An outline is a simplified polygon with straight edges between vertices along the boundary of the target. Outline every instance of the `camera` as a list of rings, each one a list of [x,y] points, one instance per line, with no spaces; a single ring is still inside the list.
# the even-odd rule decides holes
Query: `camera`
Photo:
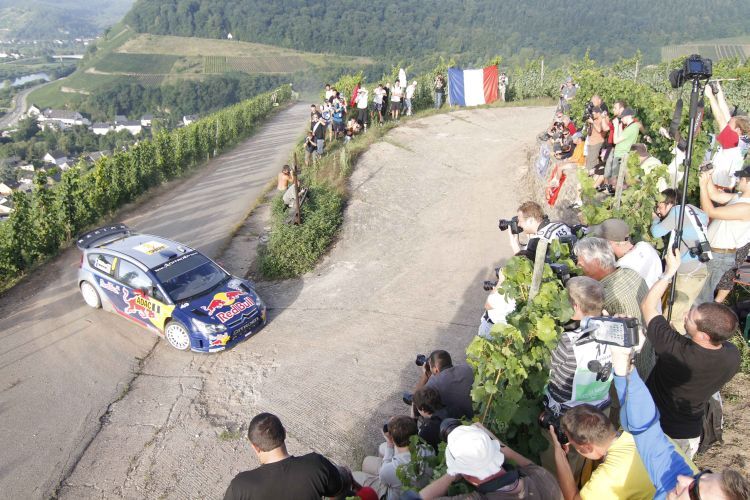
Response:
[[[495,281],[487,280],[486,279],[483,283],[483,289],[486,291],[491,291],[496,287],[498,282],[499,282],[499,275],[502,269],[502,267],[496,267],[495,269],[494,267],[494,272],[496,279]]]
[[[539,425],[547,431],[551,425],[552,426],[558,441],[562,445],[568,444],[568,437],[562,430],[560,424],[560,417],[556,415],[548,409],[544,409],[538,418]]]
[[[500,219],[498,225],[499,229],[502,231],[510,230],[512,234],[521,234],[522,230],[518,224],[518,218],[519,217],[515,216],[508,220],[504,219]]]
[[[627,348],[637,346],[639,342],[639,327],[638,320],[634,318],[620,318],[604,316],[602,317],[584,317],[580,323],[581,329],[585,332],[592,332],[592,337],[597,343],[613,345]]]
[[[711,161],[702,163],[699,167],[699,171],[702,172],[707,172],[712,171],[714,167]]]
[[[418,366],[424,366],[426,363],[429,368],[429,362],[428,364],[427,356],[423,354],[418,354],[415,360],[415,364]]]
[[[672,71],[669,75],[669,80],[672,87],[676,89],[682,87],[687,80],[702,79],[709,79],[712,75],[712,63],[711,59],[701,57],[700,55],[694,54],[684,60],[683,68]]]
[[[382,431],[383,429],[383,433],[388,433],[388,423],[386,422],[383,426]]]
[[[462,425],[461,420],[454,418],[446,418],[441,421],[440,428],[440,438],[443,442],[447,442],[448,435],[457,427]]]
[[[697,242],[697,246],[689,249],[689,252],[692,257],[697,257],[700,262],[706,263],[712,259],[711,247],[708,241],[704,240]]]
[[[565,264],[561,263],[550,263],[549,265],[556,276],[565,286],[571,277],[570,268]]]
[[[402,401],[407,405],[411,406],[413,403],[413,393],[408,392],[404,392],[402,395]]]

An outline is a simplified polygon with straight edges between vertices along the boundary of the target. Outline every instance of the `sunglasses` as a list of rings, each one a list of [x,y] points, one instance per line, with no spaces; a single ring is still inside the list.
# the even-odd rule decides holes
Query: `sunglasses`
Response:
[[[705,469],[700,472],[693,477],[693,481],[688,487],[688,492],[690,500],[702,500],[699,492],[699,483],[700,477],[707,473],[712,473],[711,469]]]

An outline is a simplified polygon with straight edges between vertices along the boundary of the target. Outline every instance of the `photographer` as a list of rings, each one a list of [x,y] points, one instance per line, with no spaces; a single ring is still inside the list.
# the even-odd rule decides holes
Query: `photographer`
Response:
[[[611,365],[608,345],[596,343],[589,332],[582,329],[580,323],[585,317],[601,316],[604,302],[604,291],[602,285],[595,280],[587,277],[574,277],[569,279],[566,285],[569,301],[574,312],[571,321],[567,324],[551,357],[549,381],[544,391],[543,401],[545,408],[543,418],[554,423],[571,408],[584,403],[589,403],[601,409],[607,408],[610,404],[609,393],[611,382]],[[581,456],[573,451],[566,458],[576,477],[580,476],[584,462]],[[556,470],[553,442],[541,456],[542,464],[549,470]]]
[[[572,77],[568,76],[564,84],[560,88],[560,97],[558,107],[559,111],[563,113],[567,114],[570,110],[571,101],[575,98],[578,88],[574,83]]]
[[[602,109],[598,106],[593,106],[586,120],[587,125],[587,133],[586,168],[589,175],[593,174],[600,161],[600,154],[605,141],[605,137],[607,130],[607,124],[602,113]]]
[[[526,499],[557,500],[562,498],[559,486],[552,475],[547,471],[502,443],[496,436],[479,423],[457,427],[448,435],[446,453],[447,473],[419,491],[419,498],[426,500],[442,498],[447,494],[454,481],[463,480],[477,490],[474,494],[448,498],[472,499],[477,498],[502,499]],[[508,463],[510,460],[515,466]]]
[[[750,162],[741,170],[736,172],[735,176],[739,178],[737,185],[738,194],[727,193],[717,189],[712,180],[710,171],[701,173],[700,182],[700,189],[701,207],[712,221],[708,227],[708,240],[711,246],[712,259],[707,263],[708,277],[695,303],[702,303],[714,300],[715,289],[722,276],[735,265],[737,250],[750,242]],[[724,206],[713,206],[715,202]]]
[[[630,152],[631,146],[637,142],[640,129],[639,125],[635,120],[635,112],[629,108],[625,108],[619,115],[612,120],[612,124],[614,128],[613,142],[614,148],[606,163],[604,175],[605,179],[608,184],[608,190],[612,193],[614,193],[620,169]]]
[[[358,483],[375,489],[380,497],[389,500],[398,500],[401,494],[402,484],[397,473],[398,467],[411,463],[411,454],[409,446],[411,436],[417,435],[418,431],[415,419],[404,415],[398,415],[390,418],[383,430],[383,435],[386,439],[382,458],[373,456],[365,457],[362,466],[362,471],[353,471],[353,477]],[[426,485],[432,472],[428,468],[417,480],[417,484]],[[425,456],[429,456],[433,454],[432,448],[426,447],[418,452]]]
[[[449,416],[449,411],[443,404],[437,390],[429,387],[423,387],[414,393],[413,398],[414,407],[421,417],[418,422],[418,426],[419,430],[418,435],[433,447],[434,451],[438,453],[438,446],[441,440],[440,435],[441,424],[443,420]]]
[[[683,319],[685,314],[689,310],[702,288],[707,278],[706,264],[699,259],[699,255],[695,250],[700,250],[699,246],[701,241],[708,241],[706,231],[708,224],[708,217],[701,209],[689,204],[684,207],[683,232],[680,244],[681,264],[677,271],[675,301],[672,307],[672,313],[671,326],[681,333],[685,334]],[[661,192],[660,198],[655,205],[651,231],[652,237],[664,237],[666,246],[669,233],[676,229],[680,211],[681,193],[673,189],[667,189]]]
[[[639,499],[653,498],[655,491],[635,444],[633,436],[627,432],[618,433],[608,417],[600,410],[587,404],[574,407],[562,416],[560,426],[568,440],[568,445],[561,445],[553,428],[549,430],[549,436],[553,443],[557,477],[565,500]],[[591,461],[603,461],[596,468],[589,479],[579,491],[567,458],[568,447],[573,447],[580,455]]]
[[[666,436],[659,423],[659,413],[646,387],[630,364],[631,348],[612,347],[613,357],[614,383],[619,398],[622,402],[621,417],[624,429],[632,434],[641,459],[656,490],[653,498],[731,500],[744,500],[750,497],[750,481],[739,472],[728,468],[716,474],[706,469],[695,475],[695,468],[678,452],[670,439]]]
[[[424,387],[434,388],[439,393],[441,401],[452,412],[448,416],[459,418],[472,418],[474,414],[473,405],[470,394],[474,379],[473,370],[467,365],[453,366],[450,354],[443,350],[436,350],[431,353],[423,366],[422,374],[414,389],[415,392]]]
[[[565,236],[572,236],[573,234],[569,226],[561,222],[552,222],[547,219],[540,205],[531,201],[527,201],[518,207],[516,218],[516,228],[510,226],[508,233],[510,245],[515,255],[521,250],[521,245],[519,241],[519,234],[526,234],[529,238],[527,245],[526,243],[525,249],[533,260],[539,238],[544,238],[549,241]]]
[[[713,167],[712,180],[718,189],[730,192],[737,182],[733,174],[742,167],[744,157],[743,150],[739,147],[740,137],[750,134],[750,121],[747,117],[731,116],[729,108],[719,82],[713,82],[705,86],[705,94],[709,101],[719,132],[715,138],[720,146],[711,159]]]
[[[442,105],[444,99],[445,89],[445,82],[443,76],[439,73],[435,78],[434,83],[435,105],[435,109],[439,109]]]
[[[728,339],[732,336],[739,323],[736,314],[726,306],[711,301],[690,308],[684,319],[685,336],[671,327],[664,316],[659,312],[662,298],[681,263],[677,250],[669,248],[666,257],[666,269],[648,293],[641,305],[647,336],[657,354],[657,361],[646,383],[659,411],[661,425],[665,433],[691,458],[697,451],[703,426],[703,417],[708,399],[736,374],[740,365],[739,351]]]

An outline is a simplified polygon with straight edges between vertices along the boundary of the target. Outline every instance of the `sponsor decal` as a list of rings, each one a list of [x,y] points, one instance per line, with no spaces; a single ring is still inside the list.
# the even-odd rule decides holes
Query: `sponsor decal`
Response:
[[[111,274],[112,269],[112,265],[108,262],[102,258],[97,258],[94,263],[94,267],[99,270],[107,274]]]
[[[106,290],[118,295],[122,292],[120,286],[114,284],[108,281],[101,279],[100,278],[99,283],[99,284],[102,289]]]
[[[170,260],[159,266],[153,269],[154,272],[158,272],[163,270],[171,266],[197,254],[197,251],[192,251],[189,253],[175,258]]]
[[[250,308],[255,306],[254,300],[248,295],[243,301],[234,303],[228,311],[218,313],[215,318],[219,319],[223,324],[230,320],[237,315]]]
[[[234,304],[237,299],[243,293],[240,291],[231,291],[227,292],[222,292],[215,294],[213,298],[207,306],[202,306],[202,309],[208,313],[211,317],[219,309]]]
[[[141,252],[147,255],[152,255],[168,247],[166,245],[160,242],[152,241],[149,242],[145,242],[135,247],[134,246],[134,250]]]
[[[136,314],[144,319],[152,319],[161,313],[161,306],[148,298],[137,294],[131,297],[127,289],[123,289],[123,298],[126,303],[126,314]]]
[[[226,334],[217,336],[213,337],[213,335],[210,340],[210,347],[224,347],[230,339],[230,336]]]

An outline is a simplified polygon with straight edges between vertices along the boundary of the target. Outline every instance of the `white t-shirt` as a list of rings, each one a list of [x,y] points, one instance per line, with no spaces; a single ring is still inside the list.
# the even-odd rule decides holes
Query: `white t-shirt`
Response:
[[[408,99],[412,99],[414,95],[416,88],[416,86],[414,85],[408,85],[406,89],[406,98]]]
[[[713,166],[712,177],[713,182],[718,186],[731,188],[735,186],[737,179],[734,175],[735,172],[743,168],[743,157],[741,147],[735,147],[727,149],[721,148],[714,154],[712,161]]]
[[[636,271],[645,281],[649,290],[658,279],[662,272],[662,266],[660,257],[655,248],[645,241],[641,241],[634,245],[633,249],[626,254],[617,261],[616,266],[622,268],[628,268]]]

